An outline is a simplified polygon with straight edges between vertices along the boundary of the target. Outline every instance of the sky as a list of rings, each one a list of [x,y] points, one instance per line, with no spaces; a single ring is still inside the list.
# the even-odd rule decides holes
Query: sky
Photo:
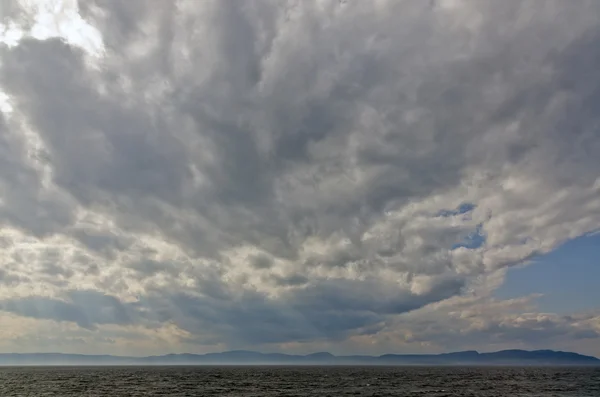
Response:
[[[252,349],[265,352],[357,354],[430,353],[464,350],[494,351],[509,348],[566,350],[600,356],[600,138],[600,2],[593,0],[466,1],[452,0],[305,0],[192,1],[104,0],[66,1],[0,0],[0,352],[51,352],[136,355]]]
[[[600,289],[597,284],[600,279],[599,253],[600,247],[600,233],[570,240],[549,253],[533,260],[527,265],[515,268],[507,274],[504,284],[495,291],[495,297],[510,298],[530,293],[538,293],[544,295],[537,300],[544,311],[553,311],[567,314],[572,311],[583,310],[591,310],[600,306]]]

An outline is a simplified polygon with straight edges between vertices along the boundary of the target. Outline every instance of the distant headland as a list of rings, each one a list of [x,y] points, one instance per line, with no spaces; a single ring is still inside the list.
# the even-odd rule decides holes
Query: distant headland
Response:
[[[599,358],[568,352],[545,350],[528,351],[524,350],[506,350],[488,353],[480,353],[476,351],[467,351],[439,354],[386,354],[377,356],[359,355],[337,356],[324,352],[302,355],[294,355],[278,353],[263,353],[251,351],[238,350],[219,353],[197,354],[171,354],[158,356],[136,357],[50,353],[32,353],[24,354],[8,353],[0,354],[0,365],[4,366],[39,365],[92,366],[115,365],[275,365],[385,365],[389,366],[410,365],[529,365],[539,366],[550,365],[556,366],[567,365],[600,365]]]

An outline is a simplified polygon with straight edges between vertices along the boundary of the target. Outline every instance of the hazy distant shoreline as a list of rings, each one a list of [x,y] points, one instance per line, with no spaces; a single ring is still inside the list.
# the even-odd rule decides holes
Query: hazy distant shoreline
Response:
[[[506,365],[531,366],[557,365],[578,366],[600,365],[600,360],[595,357],[569,352],[546,350],[529,351],[521,350],[506,350],[488,353],[480,353],[476,351],[468,351],[438,354],[388,354],[377,356],[336,356],[326,352],[303,355],[293,355],[277,353],[263,353],[239,350],[219,353],[197,354],[174,354],[140,357],[104,355],[90,355],[51,353],[0,353],[0,366],[137,366],[236,365],[287,365],[291,366],[308,365],[341,366],[347,365],[378,366],[424,365],[429,366],[461,365],[498,366]]]

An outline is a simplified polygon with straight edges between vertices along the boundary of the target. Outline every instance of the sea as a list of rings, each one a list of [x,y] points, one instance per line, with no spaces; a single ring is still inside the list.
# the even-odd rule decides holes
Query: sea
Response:
[[[319,367],[232,366],[212,367],[205,366],[186,367],[0,367],[0,396],[5,397],[19,396],[24,397],[76,396],[80,397],[105,396],[115,397],[180,396],[380,396],[445,397],[600,397],[600,367],[575,368],[571,367],[554,368],[548,367]]]

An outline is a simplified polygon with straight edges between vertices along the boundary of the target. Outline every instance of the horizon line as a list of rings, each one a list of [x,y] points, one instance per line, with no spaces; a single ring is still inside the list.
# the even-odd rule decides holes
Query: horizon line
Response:
[[[547,349],[536,349],[532,350],[522,349],[506,349],[491,351],[468,350],[448,351],[440,353],[398,353],[390,352],[376,355],[372,354],[344,354],[338,355],[325,351],[318,351],[310,353],[303,353],[264,352],[255,350],[236,349],[215,352],[197,353],[184,352],[180,353],[170,353],[147,355],[127,355],[105,354],[77,353],[67,353],[55,351],[51,352],[30,352],[26,353],[12,352],[0,352],[0,355],[64,355],[92,357],[104,357],[127,358],[138,359],[160,357],[189,355],[194,356],[200,356],[215,355],[231,353],[250,353],[262,355],[278,355],[302,357],[307,357],[322,354],[327,354],[335,358],[362,357],[379,358],[392,355],[397,356],[437,356],[464,353],[475,353],[479,355],[499,353],[508,351],[533,353],[536,352],[545,352],[575,354],[581,356],[594,358],[600,361],[600,358],[590,354],[584,354],[570,351]]]

